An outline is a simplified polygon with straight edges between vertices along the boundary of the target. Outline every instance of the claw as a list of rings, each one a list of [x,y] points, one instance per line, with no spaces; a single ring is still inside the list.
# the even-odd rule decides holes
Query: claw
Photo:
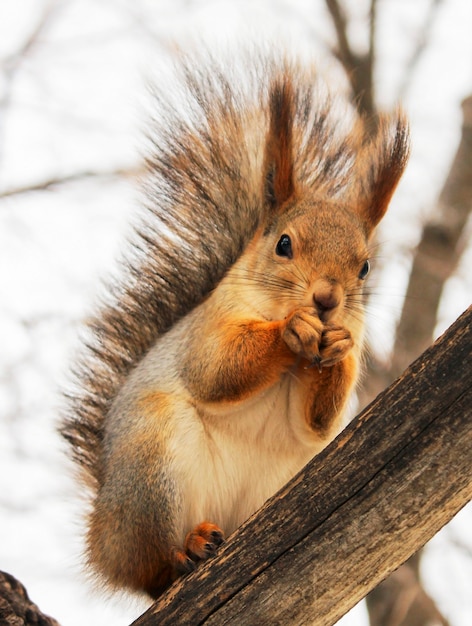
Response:
[[[317,355],[312,359],[311,364],[305,369],[310,369],[314,367],[317,367],[318,370],[321,374],[322,370],[322,364],[320,355]]]

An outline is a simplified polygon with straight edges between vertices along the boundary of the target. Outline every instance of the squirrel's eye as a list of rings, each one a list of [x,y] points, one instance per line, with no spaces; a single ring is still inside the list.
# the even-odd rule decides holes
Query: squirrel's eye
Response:
[[[364,280],[368,274],[370,270],[370,264],[369,260],[366,260],[359,274],[359,279]]]
[[[277,244],[276,249],[276,254],[279,256],[286,257],[290,259],[293,257],[292,247],[290,238],[287,234],[283,234],[280,238]]]

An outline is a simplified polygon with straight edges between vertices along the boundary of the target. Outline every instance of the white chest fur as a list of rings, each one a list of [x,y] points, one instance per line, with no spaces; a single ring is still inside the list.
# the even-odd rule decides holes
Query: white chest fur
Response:
[[[283,485],[329,442],[319,439],[303,422],[296,380],[287,374],[281,382],[254,400],[247,401],[237,406],[228,406],[212,410],[207,407],[187,410],[182,416],[176,437],[179,441],[173,451],[174,468],[180,476],[184,490],[182,494],[182,539],[189,530],[202,521],[209,521],[220,526],[227,535],[233,531]],[[199,450],[196,459],[188,450]]]

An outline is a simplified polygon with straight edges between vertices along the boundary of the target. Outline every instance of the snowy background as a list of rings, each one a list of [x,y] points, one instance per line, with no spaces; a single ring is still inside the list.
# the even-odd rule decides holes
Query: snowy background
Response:
[[[281,36],[323,59],[332,33],[322,0],[273,1],[95,0],[0,0],[0,568],[21,579],[38,605],[65,625],[111,623],[124,626],[141,614],[146,605],[135,600],[100,597],[87,582],[81,569],[80,499],[71,480],[56,429],[61,401],[60,390],[66,381],[80,325],[100,289],[99,277],[110,273],[140,199],[131,176],[117,176],[116,172],[133,171],[139,164],[140,135],[146,99],[145,80],[172,50],[175,40],[181,43],[196,33],[210,43],[240,37]],[[432,28],[426,49],[408,85],[402,86],[405,64],[422,29],[429,2],[425,0],[382,0],[379,15],[377,95],[382,105],[391,106],[401,94],[412,123],[414,153],[381,235],[387,266],[380,278],[379,297],[371,319],[372,335],[379,338],[385,352],[401,305],[410,262],[408,251],[418,238],[422,221],[436,200],[460,137],[460,100],[472,91],[472,3],[465,0],[443,0]],[[422,566],[424,582],[452,626],[472,625],[472,514],[470,504],[427,547]],[[441,332],[470,304],[472,292],[472,251],[469,245],[456,276],[450,280],[443,300],[437,332]],[[351,37],[365,37],[364,2],[358,2],[358,19],[353,21]],[[364,626],[368,621],[362,604],[342,621],[353,626]],[[27,193],[23,189],[70,176],[70,182]]]

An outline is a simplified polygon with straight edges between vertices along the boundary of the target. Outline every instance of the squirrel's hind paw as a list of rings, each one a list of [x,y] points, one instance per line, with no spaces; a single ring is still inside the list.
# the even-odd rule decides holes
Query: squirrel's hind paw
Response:
[[[184,576],[188,574],[194,570],[196,566],[195,562],[183,551],[180,549],[175,548],[172,552],[171,561],[173,569],[174,574],[171,580],[175,580],[177,577]]]
[[[185,553],[195,562],[205,560],[214,555],[217,549],[224,542],[224,535],[221,529],[214,524],[208,522],[204,522],[196,526],[187,536],[185,542]]]

